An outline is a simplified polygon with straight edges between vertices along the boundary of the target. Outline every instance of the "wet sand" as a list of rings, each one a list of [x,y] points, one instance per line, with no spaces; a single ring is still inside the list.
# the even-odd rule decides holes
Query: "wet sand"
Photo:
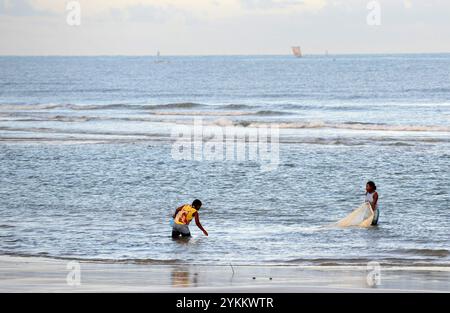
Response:
[[[97,263],[86,262],[70,263],[70,261],[39,258],[0,256],[0,292],[146,292],[230,292],[234,293],[247,292],[262,292],[266,293],[293,292],[450,292],[450,271],[449,267],[381,267],[380,284],[371,286],[366,277],[371,274],[366,267],[319,266],[212,266],[202,265]],[[79,264],[79,276],[76,269]]]

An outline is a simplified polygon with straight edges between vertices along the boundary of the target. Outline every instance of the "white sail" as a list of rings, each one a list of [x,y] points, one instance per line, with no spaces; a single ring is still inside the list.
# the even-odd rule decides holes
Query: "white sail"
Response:
[[[165,61],[161,58],[161,54],[159,50],[158,50],[156,54],[156,58],[155,63],[166,63],[166,61]]]
[[[294,55],[294,56],[298,57],[302,57],[302,55],[301,48],[298,46],[294,46],[296,47],[292,47],[292,51]]]

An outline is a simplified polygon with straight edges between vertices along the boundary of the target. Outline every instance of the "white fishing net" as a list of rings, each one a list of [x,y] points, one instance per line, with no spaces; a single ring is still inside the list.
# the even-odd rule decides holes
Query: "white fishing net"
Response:
[[[336,223],[337,226],[342,227],[358,226],[359,227],[370,227],[372,223],[374,217],[374,213],[369,203],[364,203],[352,212],[346,217]]]

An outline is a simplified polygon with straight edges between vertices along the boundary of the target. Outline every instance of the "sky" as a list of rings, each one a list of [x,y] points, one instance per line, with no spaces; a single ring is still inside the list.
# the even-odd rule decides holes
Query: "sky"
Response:
[[[450,52],[450,0],[444,0],[218,0],[81,0],[77,1],[61,0],[0,0],[0,55],[154,55],[159,49],[162,55],[251,55],[290,54],[292,46],[301,46],[304,54],[323,54],[327,50],[331,54],[364,53],[429,53]]]

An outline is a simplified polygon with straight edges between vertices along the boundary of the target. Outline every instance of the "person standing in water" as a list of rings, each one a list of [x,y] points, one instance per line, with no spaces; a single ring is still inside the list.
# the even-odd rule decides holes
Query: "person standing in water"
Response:
[[[195,217],[195,222],[198,228],[203,232],[205,236],[208,236],[208,232],[204,229],[200,222],[199,211],[203,203],[197,199],[192,202],[192,205],[186,204],[177,208],[173,216],[174,220],[172,231],[172,238],[176,239],[177,238],[182,237],[187,238],[192,236],[188,227],[190,223]]]
[[[366,185],[366,189],[365,202],[371,203],[370,204],[374,213],[374,217],[372,223],[372,225],[377,225],[378,223],[379,214],[378,205],[378,199],[379,197],[377,192],[376,191],[377,187],[373,181],[369,181]]]

